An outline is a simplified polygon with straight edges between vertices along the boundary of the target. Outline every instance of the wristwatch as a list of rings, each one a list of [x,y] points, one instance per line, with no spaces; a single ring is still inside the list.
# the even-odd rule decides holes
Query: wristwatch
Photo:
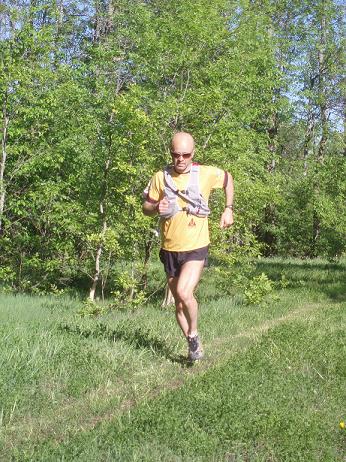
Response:
[[[234,209],[233,206],[234,205],[226,205],[225,208],[228,208],[232,210]]]

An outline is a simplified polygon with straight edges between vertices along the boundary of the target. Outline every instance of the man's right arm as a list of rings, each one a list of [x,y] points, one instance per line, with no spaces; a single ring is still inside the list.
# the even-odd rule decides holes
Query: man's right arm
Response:
[[[149,216],[154,216],[158,212],[157,207],[159,202],[160,196],[160,183],[158,180],[158,173],[152,177],[147,186],[143,192],[143,198],[144,200],[142,208],[144,215]]]
[[[144,215],[149,216],[153,216],[158,213],[157,206],[158,206],[158,202],[150,202],[146,200],[145,201],[143,204],[142,208]]]
[[[142,208],[144,214],[148,216],[153,216],[157,214],[161,215],[167,213],[169,204],[166,198],[163,194],[163,172],[158,172],[152,179],[145,190],[144,201]]]
[[[143,213],[148,216],[153,216],[157,214],[161,215],[167,213],[169,205],[169,203],[166,198],[165,196],[163,199],[157,202],[145,200],[142,207]]]

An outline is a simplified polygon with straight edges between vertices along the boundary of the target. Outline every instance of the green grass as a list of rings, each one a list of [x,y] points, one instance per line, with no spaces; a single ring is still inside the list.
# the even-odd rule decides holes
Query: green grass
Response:
[[[207,355],[206,360],[191,367],[184,359],[186,346],[175,323],[173,309],[160,309],[158,304],[145,306],[132,312],[116,311],[95,319],[81,319],[77,314],[80,302],[70,299],[0,295],[0,337],[4,339],[0,355],[0,460],[81,460],[212,461],[342,461],[346,435],[337,425],[346,417],[345,368],[345,264],[329,264],[323,261],[263,260],[258,263],[258,272],[264,271],[276,282],[276,292],[262,306],[245,306],[238,295],[228,298],[215,289],[212,269],[205,274],[198,294],[201,304],[200,327]]]

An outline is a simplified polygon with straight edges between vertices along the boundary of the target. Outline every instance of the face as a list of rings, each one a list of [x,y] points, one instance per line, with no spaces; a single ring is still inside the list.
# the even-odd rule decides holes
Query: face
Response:
[[[189,171],[192,161],[194,154],[194,143],[193,139],[190,135],[186,134],[178,134],[172,139],[171,150],[171,154],[174,168],[177,173],[185,173]]]

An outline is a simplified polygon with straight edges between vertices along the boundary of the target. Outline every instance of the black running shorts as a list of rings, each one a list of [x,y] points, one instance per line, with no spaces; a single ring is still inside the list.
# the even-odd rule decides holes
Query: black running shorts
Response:
[[[207,266],[208,254],[208,246],[189,251],[170,251],[163,249],[161,249],[159,254],[161,262],[163,263],[165,271],[169,277],[178,277],[180,273],[183,264],[189,261],[199,261],[204,260],[204,266]]]

